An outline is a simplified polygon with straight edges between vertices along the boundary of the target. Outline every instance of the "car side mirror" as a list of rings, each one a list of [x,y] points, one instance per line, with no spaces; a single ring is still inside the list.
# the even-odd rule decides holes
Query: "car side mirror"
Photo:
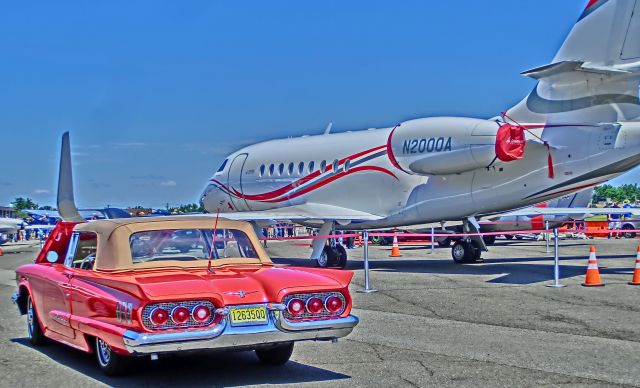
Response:
[[[46,255],[46,260],[50,263],[57,263],[59,257],[56,251],[49,251]]]

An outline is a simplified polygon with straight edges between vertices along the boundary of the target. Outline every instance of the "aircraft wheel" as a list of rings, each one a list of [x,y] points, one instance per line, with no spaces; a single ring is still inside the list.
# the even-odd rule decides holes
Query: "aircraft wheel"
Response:
[[[443,240],[437,240],[438,246],[441,247],[449,247],[451,244],[451,240],[450,238],[446,238]]]
[[[475,240],[472,240],[470,244],[472,247],[472,253],[471,253],[469,261],[473,262],[474,261],[482,261],[482,257],[481,256],[482,252],[482,248],[480,243]]]
[[[509,234],[505,234],[504,236],[507,240],[511,240],[515,237],[514,236]]]
[[[316,266],[322,268],[327,268],[329,265],[330,258],[329,257],[329,251],[331,250],[326,249],[330,247],[325,246],[320,256],[316,260]]]
[[[316,259],[317,266],[321,268],[325,268],[333,266],[337,266],[343,268],[346,266],[347,258],[347,254],[345,249],[341,244],[337,244],[335,248],[328,245],[325,246],[320,257]]]
[[[623,232],[623,236],[626,238],[635,238],[637,234],[634,232]],[[629,224],[625,224],[622,229],[625,230],[632,230],[635,228],[631,225]]]
[[[493,245],[494,244],[496,240],[496,236],[494,235],[486,235],[482,237],[485,243],[485,244],[489,245]]]
[[[475,250],[473,246],[465,241],[458,240],[460,241],[456,241],[452,247],[452,257],[455,263],[459,264],[469,262],[475,255]]]
[[[343,269],[346,267],[348,258],[346,249],[342,245],[338,245],[337,244],[336,249],[338,252],[337,263],[337,267]]]

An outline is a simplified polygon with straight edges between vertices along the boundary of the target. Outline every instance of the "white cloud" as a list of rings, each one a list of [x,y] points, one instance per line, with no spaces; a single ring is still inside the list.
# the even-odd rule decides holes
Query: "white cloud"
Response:
[[[173,187],[177,186],[177,183],[175,181],[171,180],[160,181],[160,186],[169,187]]]
[[[44,189],[37,189],[32,192],[35,194],[50,194],[51,192],[50,190]]]

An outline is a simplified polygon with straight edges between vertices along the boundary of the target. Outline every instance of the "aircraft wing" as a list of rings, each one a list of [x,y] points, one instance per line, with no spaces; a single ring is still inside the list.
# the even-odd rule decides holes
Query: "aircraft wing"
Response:
[[[297,221],[322,220],[349,221],[372,221],[381,219],[384,217],[356,210],[323,204],[307,203],[309,204],[298,205],[294,207],[287,207],[264,211],[233,212],[231,213],[220,213],[220,217],[236,220],[245,221],[260,221],[283,220]]]
[[[625,214],[640,215],[640,208],[589,208],[585,207],[581,208],[576,207],[566,208],[537,208],[533,207],[514,211],[503,214],[503,216],[528,216],[551,215],[597,215],[620,214]]]

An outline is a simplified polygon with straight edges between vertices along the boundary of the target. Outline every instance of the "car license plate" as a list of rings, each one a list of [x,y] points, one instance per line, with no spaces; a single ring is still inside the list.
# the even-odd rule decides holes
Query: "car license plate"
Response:
[[[230,309],[231,325],[251,325],[262,324],[267,323],[267,315],[266,308],[263,306],[259,307],[235,308]]]

